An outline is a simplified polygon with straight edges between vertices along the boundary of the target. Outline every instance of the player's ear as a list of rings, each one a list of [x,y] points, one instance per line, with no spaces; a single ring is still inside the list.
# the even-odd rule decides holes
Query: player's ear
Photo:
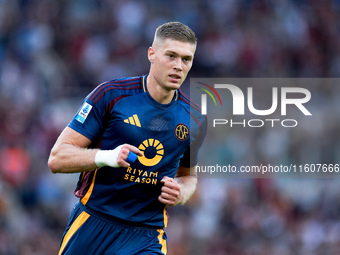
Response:
[[[155,52],[156,51],[152,48],[154,47],[149,47],[148,52],[148,58],[151,64],[152,62],[153,64]]]

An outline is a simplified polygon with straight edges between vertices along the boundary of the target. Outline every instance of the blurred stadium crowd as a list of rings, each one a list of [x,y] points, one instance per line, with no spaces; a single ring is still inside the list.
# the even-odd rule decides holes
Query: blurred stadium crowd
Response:
[[[83,98],[101,82],[118,77],[144,74],[148,71],[147,50],[152,41],[155,28],[165,22],[175,20],[188,24],[197,34],[199,42],[191,77],[340,77],[340,1],[334,0],[201,0],[186,1],[88,0],[0,0],[0,255],[44,255],[57,254],[59,243],[71,209],[76,200],[72,193],[79,175],[52,175],[46,165],[49,152],[58,135],[78,109]],[[170,222],[168,229],[169,255],[237,255],[340,254],[340,185],[336,179],[237,179],[239,180],[206,178],[199,180],[198,189],[191,201],[185,206],[169,208]],[[254,151],[264,151],[266,144],[274,141],[282,146],[279,150],[289,156],[307,159],[311,153],[327,163],[339,162],[339,121],[330,127],[317,122],[318,134],[302,131],[293,143],[282,136],[276,141],[273,133],[271,139],[260,140],[261,136],[251,132],[237,138],[237,134],[228,138],[231,160],[246,158]],[[330,108],[324,109],[329,119],[335,119],[339,114],[339,88],[327,87],[321,90],[319,99],[334,102]],[[184,91],[188,91],[188,82],[182,86]],[[323,150],[314,152],[313,147],[319,147]],[[208,150],[210,145],[207,140],[204,146]],[[305,141],[315,141],[321,145]]]

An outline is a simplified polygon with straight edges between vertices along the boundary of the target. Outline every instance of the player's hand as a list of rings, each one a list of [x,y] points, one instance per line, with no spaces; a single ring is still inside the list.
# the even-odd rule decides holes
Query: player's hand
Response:
[[[163,186],[161,189],[161,194],[158,198],[159,201],[164,204],[169,205],[176,205],[180,203],[181,197],[181,188],[179,184],[172,178],[168,177],[165,176],[161,181],[161,183],[165,184]]]
[[[137,148],[134,146],[128,144],[124,144],[119,146],[112,150],[98,150],[95,157],[95,162],[98,167],[108,166],[116,168],[121,167],[129,167],[131,162],[132,162],[138,157],[136,156],[141,156],[143,155],[141,151]],[[134,157],[130,158],[129,157],[129,153],[135,153]]]
[[[123,144],[121,148],[117,158],[117,164],[121,167],[129,167],[131,162],[127,161],[128,157],[130,152],[132,152],[139,156],[143,156],[142,152],[136,147],[132,145],[127,144]]]

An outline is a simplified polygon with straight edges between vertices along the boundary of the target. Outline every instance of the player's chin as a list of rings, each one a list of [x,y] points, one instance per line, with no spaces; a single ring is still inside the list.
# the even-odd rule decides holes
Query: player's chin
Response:
[[[167,85],[168,88],[171,89],[175,90],[180,88],[182,84],[182,81],[177,81],[179,82],[168,82]]]

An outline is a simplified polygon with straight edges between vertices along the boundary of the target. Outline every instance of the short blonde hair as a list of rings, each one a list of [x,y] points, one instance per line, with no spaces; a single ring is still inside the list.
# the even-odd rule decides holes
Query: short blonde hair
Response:
[[[155,38],[163,40],[166,39],[170,39],[188,43],[195,44],[197,43],[197,39],[195,34],[188,26],[183,24],[184,23],[176,22],[168,22],[158,27],[155,32]]]

